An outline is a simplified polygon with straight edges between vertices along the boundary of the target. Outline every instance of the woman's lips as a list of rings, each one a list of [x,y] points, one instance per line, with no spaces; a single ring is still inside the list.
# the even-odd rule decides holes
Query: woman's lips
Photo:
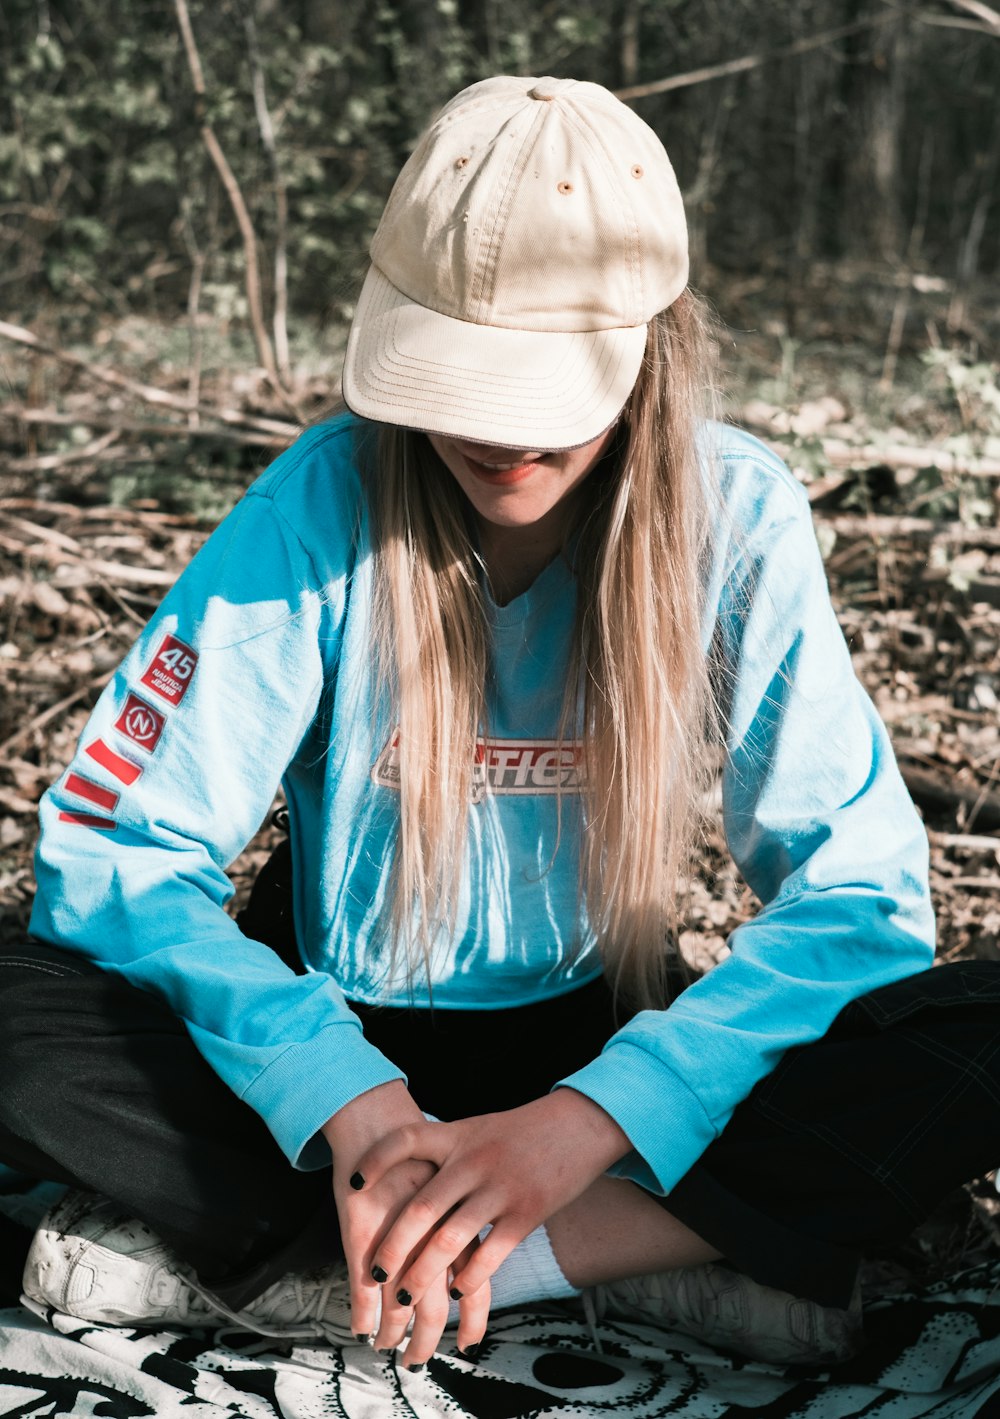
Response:
[[[508,460],[484,463],[466,454],[462,454],[467,466],[472,474],[479,479],[494,486],[507,486],[521,481],[530,475],[539,460],[537,456],[515,464]]]

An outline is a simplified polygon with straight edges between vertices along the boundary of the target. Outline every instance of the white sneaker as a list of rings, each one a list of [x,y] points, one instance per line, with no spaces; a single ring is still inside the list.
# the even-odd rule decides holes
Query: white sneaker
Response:
[[[93,1194],[69,1191],[41,1220],[28,1255],[22,1280],[26,1300],[84,1320],[116,1324],[204,1326],[217,1327],[221,1321],[268,1337],[314,1338],[345,1344],[350,1338],[350,1303],[345,1266],[341,1265],[310,1273],[287,1274],[237,1313],[200,1284],[194,1274],[148,1226],[122,1212],[116,1204]]]
[[[857,1286],[848,1310],[830,1308],[757,1283],[746,1275],[714,1262],[595,1286],[589,1294],[597,1320],[606,1316],[670,1325],[719,1347],[752,1358],[777,1363],[815,1364],[846,1361],[858,1352],[863,1344],[860,1290]]]

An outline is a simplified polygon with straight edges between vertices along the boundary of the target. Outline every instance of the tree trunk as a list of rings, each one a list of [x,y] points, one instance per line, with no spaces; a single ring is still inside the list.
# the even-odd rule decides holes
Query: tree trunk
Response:
[[[847,39],[841,93],[844,115],[840,182],[841,246],[843,253],[855,259],[897,261],[906,245],[902,218],[900,158],[904,119],[905,87],[908,34],[903,20]],[[863,6],[851,0],[848,19],[859,17]]]

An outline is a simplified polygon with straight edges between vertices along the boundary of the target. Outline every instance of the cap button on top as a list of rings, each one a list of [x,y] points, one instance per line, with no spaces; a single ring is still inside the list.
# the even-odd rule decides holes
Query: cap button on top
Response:
[[[528,97],[542,101],[551,101],[556,98],[561,88],[566,82],[550,78],[540,80],[528,93]]]

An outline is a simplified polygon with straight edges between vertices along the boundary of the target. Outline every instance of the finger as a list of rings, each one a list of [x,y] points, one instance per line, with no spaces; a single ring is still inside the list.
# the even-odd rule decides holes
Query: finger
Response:
[[[431,1289],[442,1275],[450,1269],[454,1273],[466,1265],[465,1256],[471,1261],[473,1248],[478,1246],[480,1234],[490,1221],[489,1213],[477,1200],[475,1208],[468,1206],[462,1207],[444,1219],[430,1237],[415,1245],[406,1254],[413,1258],[401,1275],[401,1290],[417,1303]],[[394,1241],[395,1226],[387,1238],[387,1242]]]
[[[379,1323],[374,1339],[375,1348],[379,1350],[387,1350],[400,1346],[413,1319],[413,1305],[402,1305],[395,1298],[395,1291],[398,1287],[398,1281],[394,1278],[386,1285],[381,1287],[381,1314]]]
[[[451,1291],[452,1298],[463,1299],[476,1291],[489,1279],[502,1263],[531,1230],[530,1226],[518,1224],[508,1219],[493,1227],[489,1234],[476,1250],[468,1265],[454,1274]]]
[[[403,1362],[408,1369],[421,1368],[433,1355],[440,1341],[448,1319],[449,1302],[446,1287],[442,1279],[414,1309],[413,1328],[404,1353]]]
[[[380,1289],[371,1274],[371,1235],[374,1218],[362,1215],[348,1202],[341,1209],[341,1240],[348,1272],[351,1312],[351,1330],[357,1338],[368,1338],[376,1330],[381,1302]]]
[[[408,1202],[375,1245],[373,1274],[378,1281],[381,1273],[409,1277],[417,1282],[416,1291],[404,1279],[403,1286],[415,1296],[423,1294],[434,1279],[450,1265],[491,1220],[488,1199],[477,1197],[474,1205],[468,1202],[461,1208],[455,1206],[463,1200],[466,1189],[460,1176],[452,1179],[444,1178],[439,1174]],[[408,1258],[423,1257],[428,1251],[432,1254],[416,1278],[406,1262]]]
[[[355,1335],[371,1336],[376,1329],[382,1302],[379,1280],[388,1280],[388,1272],[373,1273],[373,1252],[379,1230],[393,1223],[397,1214],[397,1206],[391,1202],[386,1210],[379,1190],[375,1189],[362,1195],[353,1192],[341,1202],[342,1217],[341,1234],[349,1274],[352,1311],[352,1329]]]
[[[351,1329],[357,1341],[363,1342],[371,1338],[378,1328],[381,1304],[380,1288],[369,1279],[362,1279],[356,1283],[352,1276],[350,1289],[351,1311]]]
[[[491,1301],[491,1288],[489,1282],[485,1282],[477,1291],[465,1295],[460,1303],[460,1316],[456,1341],[459,1351],[468,1358],[474,1359],[487,1330]]]
[[[351,1187],[358,1191],[369,1188],[379,1181],[394,1166],[405,1161],[415,1159],[431,1162],[439,1166],[450,1150],[451,1139],[448,1124],[415,1123],[395,1130],[378,1140],[360,1159],[350,1180]]]

